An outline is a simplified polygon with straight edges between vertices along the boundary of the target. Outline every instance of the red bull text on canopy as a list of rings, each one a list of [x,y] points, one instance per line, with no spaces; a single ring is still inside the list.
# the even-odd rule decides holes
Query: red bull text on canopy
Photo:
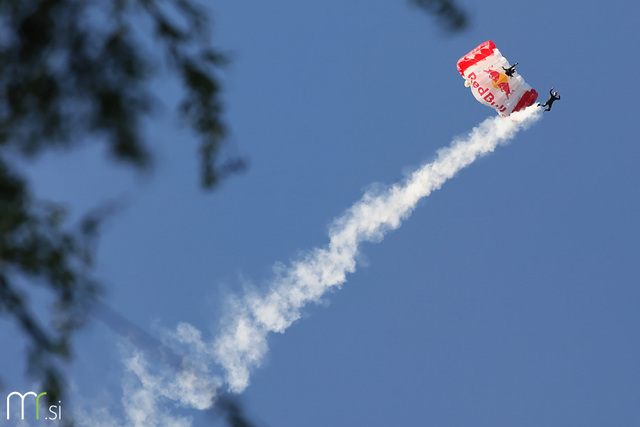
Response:
[[[495,109],[500,114],[505,117],[516,111],[523,109],[533,104],[537,99],[538,93],[528,85],[520,75],[514,72],[512,77],[507,76],[503,71],[511,65],[503,56],[492,41],[488,41],[480,45],[463,57],[457,63],[458,70],[465,79],[465,85],[469,86],[475,98],[480,102]]]

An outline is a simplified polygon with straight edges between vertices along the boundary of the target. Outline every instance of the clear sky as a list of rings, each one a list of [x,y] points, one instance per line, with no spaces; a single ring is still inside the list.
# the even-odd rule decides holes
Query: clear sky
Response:
[[[269,336],[269,352],[240,398],[250,418],[259,425],[286,427],[426,425],[443,426],[640,426],[640,208],[637,79],[640,6],[636,2],[554,1],[518,2],[458,0],[471,16],[470,29],[448,37],[430,17],[400,0],[237,2],[212,5],[215,45],[231,53],[232,63],[223,76],[231,149],[250,158],[249,170],[228,180],[212,195],[198,189],[197,143],[172,120],[159,120],[147,129],[158,155],[154,174],[144,179],[106,161],[100,148],[47,156],[31,167],[37,195],[66,202],[78,212],[109,198],[125,196],[128,205],[106,225],[99,246],[98,273],[107,286],[106,302],[155,337],[185,321],[197,327],[209,342],[215,339],[230,294],[241,296],[248,284],[262,290],[273,276],[272,268],[328,243],[328,226],[375,183],[393,184],[436,155],[437,150],[496,113],[475,101],[455,67],[458,58],[490,38],[545,101],[552,85],[563,95],[544,118],[504,147],[471,165],[418,205],[411,217],[379,243],[363,245],[357,270],[344,285],[303,310],[303,317],[284,333]],[[128,379],[122,361],[121,338],[96,321],[77,336],[75,361],[69,372],[75,391],[64,407],[106,409],[114,420],[123,420],[121,382]],[[0,360],[6,389],[24,389],[31,386],[22,376],[22,342],[14,328],[5,323],[0,332],[4,345]],[[209,425],[212,419],[195,410],[174,409],[168,400],[163,406],[174,413],[193,417],[193,425]],[[172,102],[172,86],[160,86],[162,100]]]

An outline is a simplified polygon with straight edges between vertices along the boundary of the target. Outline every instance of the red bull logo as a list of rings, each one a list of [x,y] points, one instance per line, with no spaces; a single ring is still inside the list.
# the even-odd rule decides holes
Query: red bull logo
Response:
[[[522,78],[514,75],[517,62],[508,68],[502,67],[511,64],[500,52],[492,41],[488,41],[478,46],[459,60],[456,65],[459,72],[465,80],[465,86],[469,87],[476,100],[487,106],[494,108],[498,113],[506,117],[511,114],[535,103],[538,95],[536,91],[526,84]]]
[[[483,71],[488,74],[489,78],[492,80],[492,84],[495,88],[500,90],[505,93],[508,100],[511,93],[511,89],[508,81],[509,79],[507,75],[494,70],[488,69]]]

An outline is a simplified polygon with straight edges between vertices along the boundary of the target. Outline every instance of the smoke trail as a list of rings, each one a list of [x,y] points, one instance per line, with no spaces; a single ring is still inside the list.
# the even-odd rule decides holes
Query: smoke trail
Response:
[[[486,119],[464,138],[454,140],[450,146],[440,150],[433,162],[424,165],[414,172],[404,181],[382,191],[368,193],[331,224],[328,246],[313,250],[287,267],[281,267],[266,292],[251,291],[229,302],[228,311],[223,319],[221,332],[212,344],[204,339],[198,329],[183,321],[173,331],[163,330],[162,343],[136,335],[133,344],[139,349],[130,349],[124,361],[127,372],[123,384],[124,419],[119,420],[105,411],[78,411],[75,418],[83,425],[131,425],[136,427],[191,425],[193,420],[190,416],[177,414],[165,404],[172,401],[176,408],[208,409],[217,401],[225,380],[232,392],[241,392],[248,386],[251,370],[258,366],[267,351],[267,337],[270,332],[284,332],[300,315],[300,309],[311,302],[316,302],[329,290],[345,282],[347,273],[354,273],[360,244],[364,242],[380,241],[388,231],[398,228],[411,213],[419,200],[441,187],[443,183],[479,157],[493,151],[500,144],[507,143],[517,132],[526,128],[541,117],[541,110],[534,106],[505,118],[498,117]],[[224,379],[210,369],[215,362],[220,365],[226,374]],[[116,329],[135,329],[117,319]],[[161,364],[149,362],[147,355],[160,356]],[[172,369],[167,370],[167,360]]]
[[[230,391],[241,392],[248,386],[251,370],[259,365],[268,348],[266,338],[270,332],[284,332],[300,315],[300,309],[311,302],[317,302],[326,291],[345,282],[347,273],[353,273],[356,268],[356,258],[361,243],[381,240],[388,231],[398,228],[403,220],[411,214],[418,201],[441,187],[443,183],[479,157],[493,151],[499,144],[508,142],[519,131],[524,129],[541,117],[540,109],[534,106],[513,114],[509,118],[493,117],[485,120],[465,138],[453,141],[450,146],[439,151],[436,160],[421,167],[405,180],[378,194],[367,193],[331,225],[329,235],[330,241],[326,247],[314,249],[304,257],[280,271],[265,294],[254,291],[232,301],[229,311],[223,320],[223,328],[214,345],[215,360],[224,368]]]

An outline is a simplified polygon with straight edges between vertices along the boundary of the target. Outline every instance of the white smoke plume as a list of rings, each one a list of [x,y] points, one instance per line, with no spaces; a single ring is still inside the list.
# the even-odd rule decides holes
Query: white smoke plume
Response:
[[[524,129],[541,117],[541,109],[534,106],[513,114],[509,118],[493,117],[485,120],[466,137],[454,140],[450,146],[440,150],[433,162],[424,165],[414,172],[404,181],[376,194],[367,193],[330,226],[328,246],[321,248],[316,248],[278,273],[266,292],[251,291],[242,297],[231,301],[228,312],[223,320],[223,330],[214,342],[215,361],[224,368],[226,381],[233,392],[241,392],[248,386],[251,371],[260,364],[268,348],[267,337],[270,332],[283,332],[295,321],[300,318],[300,310],[309,303],[318,301],[329,289],[337,287],[345,282],[347,273],[353,273],[356,269],[356,260],[361,243],[381,240],[388,231],[398,228],[412,212],[419,200],[427,196],[479,157],[491,152],[500,144],[506,143],[514,137],[517,132]]]
[[[106,423],[95,423],[100,414],[91,414],[94,425],[130,425],[144,427],[155,425],[191,425],[191,417],[176,415],[165,405],[170,402],[177,408],[208,409],[215,402],[225,381],[231,392],[241,393],[249,384],[251,371],[259,366],[268,349],[267,338],[270,332],[283,332],[301,316],[300,310],[309,303],[316,302],[330,289],[338,287],[346,281],[346,274],[355,272],[360,243],[380,241],[388,231],[398,228],[412,212],[419,200],[427,196],[479,157],[494,151],[499,144],[504,144],[541,117],[541,108],[530,107],[507,118],[493,117],[485,120],[465,137],[454,140],[450,146],[439,150],[435,160],[422,166],[403,181],[381,191],[367,193],[331,225],[328,244],[322,248],[316,248],[287,267],[279,267],[277,274],[265,291],[253,290],[229,301],[220,332],[213,342],[204,339],[199,330],[187,323],[181,322],[174,331],[165,331],[160,351],[151,353],[156,355],[172,348],[181,348],[186,356],[177,361],[175,353],[170,359],[163,358],[162,366],[169,360],[173,369],[155,366],[139,351],[131,351],[125,362],[128,374],[123,385],[125,419],[118,422],[112,418]],[[211,370],[216,363],[224,370],[223,378]]]

